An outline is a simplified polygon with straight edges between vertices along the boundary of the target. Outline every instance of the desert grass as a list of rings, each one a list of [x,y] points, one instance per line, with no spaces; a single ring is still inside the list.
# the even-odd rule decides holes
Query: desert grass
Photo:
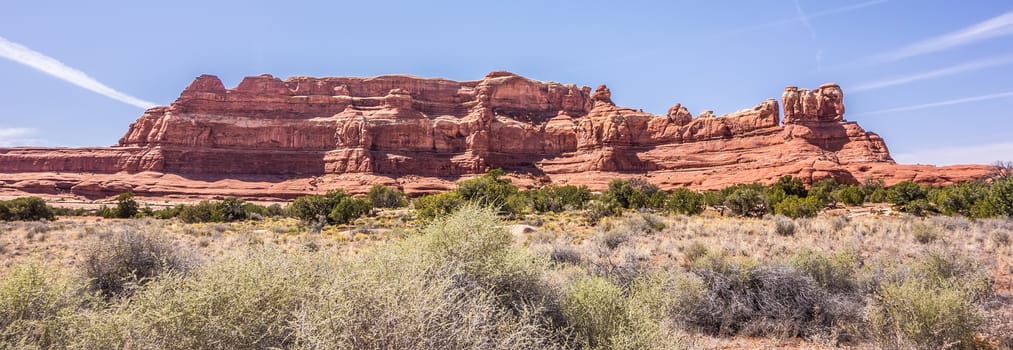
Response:
[[[451,217],[420,224],[409,209],[387,210],[347,225],[314,228],[288,218],[230,223],[186,224],[176,220],[75,218],[46,222],[0,222],[0,318],[4,348],[345,348],[452,349],[527,348],[623,349],[796,347],[801,348],[1007,348],[1011,346],[1013,251],[1009,238],[1013,225],[1009,219],[970,220],[957,217],[918,218],[907,216],[841,215],[802,219],[771,217],[748,219],[632,212],[588,226],[579,212],[566,212],[501,220],[491,210],[469,205]],[[111,293],[95,287],[100,278],[115,282]]]

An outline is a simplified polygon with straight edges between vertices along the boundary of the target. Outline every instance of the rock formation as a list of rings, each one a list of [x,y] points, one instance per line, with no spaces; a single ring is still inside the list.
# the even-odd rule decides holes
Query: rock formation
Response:
[[[718,117],[708,110],[695,117],[679,103],[662,116],[614,105],[607,86],[595,88],[536,81],[507,72],[492,72],[481,80],[461,82],[396,75],[367,78],[326,78],[294,77],[283,80],[267,75],[248,77],[230,90],[215,76],[203,75],[195,79],[170,106],[151,108],[135,121],[116,146],[104,148],[62,149],[18,148],[0,149],[0,194],[34,193],[104,198],[128,189],[147,197],[198,198],[233,195],[263,199],[285,198],[340,188],[359,194],[375,183],[398,186],[413,194],[452,188],[454,180],[501,168],[511,173],[519,185],[531,186],[549,182],[587,185],[598,190],[617,177],[643,176],[664,188],[686,186],[702,189],[752,181],[771,182],[783,175],[796,175],[810,182],[828,176],[844,182],[856,182],[872,176],[892,183],[908,179],[938,185],[977,178],[988,170],[983,166],[938,167],[895,165],[882,138],[844,119],[843,91],[836,84],[825,84],[812,91],[788,86],[782,96],[783,126],[777,101],[771,98],[754,107]]]

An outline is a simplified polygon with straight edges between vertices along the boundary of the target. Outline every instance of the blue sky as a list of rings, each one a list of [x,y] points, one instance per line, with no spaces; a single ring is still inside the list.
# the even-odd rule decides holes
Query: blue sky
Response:
[[[539,80],[587,85],[608,84],[618,104],[660,114],[678,101],[697,114],[707,108],[721,114],[753,106],[767,98],[777,98],[786,84],[812,88],[824,82],[838,82],[845,91],[846,117],[883,136],[896,159],[904,163],[985,163],[1013,158],[1013,2],[1002,0],[963,2],[930,0],[610,1],[442,1],[420,2],[177,1],[154,4],[136,1],[62,2],[6,0],[0,10],[0,145],[103,146],[114,144],[148,103],[168,105],[193,78],[203,73],[219,75],[230,88],[249,75],[371,76],[395,73],[473,81],[494,70],[508,70]]]

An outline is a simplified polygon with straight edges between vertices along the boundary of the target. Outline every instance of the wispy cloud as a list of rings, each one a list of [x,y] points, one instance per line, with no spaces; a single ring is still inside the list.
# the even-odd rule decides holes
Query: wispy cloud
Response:
[[[45,144],[45,141],[33,137],[37,134],[37,130],[32,128],[8,127],[0,127],[0,147],[22,146],[31,145],[41,145]]]
[[[921,150],[912,152],[894,154],[893,157],[898,163],[915,164],[952,165],[959,164],[992,164],[998,161],[1013,161],[1013,143],[997,143],[991,144],[951,147]]]
[[[876,56],[876,60],[882,63],[897,61],[916,56],[932,53],[957,47],[989,39],[1013,34],[1013,10],[1006,13],[972,25],[953,32],[934,37]]]
[[[127,104],[143,108],[150,108],[156,104],[123,93],[109,87],[92,78],[83,72],[68,66],[53,58],[19,44],[0,37],[0,56],[25,65],[57,78]]]
[[[878,89],[893,86],[906,84],[918,81],[942,77],[1002,65],[1013,63],[1013,56],[1004,56],[974,61],[929,71],[923,72],[901,77],[897,77],[863,84],[848,90],[851,92],[858,92]]]
[[[909,111],[923,109],[946,106],[988,100],[1013,97],[1013,91],[1007,92],[997,93],[971,97],[962,98],[938,102],[891,108],[864,113],[868,115]]]
[[[798,15],[795,17],[778,20],[759,24],[735,30],[718,36],[728,36],[789,24],[801,21],[810,29],[810,35],[815,36],[811,26],[809,24],[811,19],[849,12],[884,3],[889,0],[872,0],[841,7],[833,8],[811,13],[807,15],[802,11],[796,0],[796,10]]]
[[[810,22],[809,17],[805,13],[802,8],[799,0],[795,0],[794,3],[797,15],[798,15],[798,19],[807,29],[812,39],[816,40],[816,34],[814,29]]]

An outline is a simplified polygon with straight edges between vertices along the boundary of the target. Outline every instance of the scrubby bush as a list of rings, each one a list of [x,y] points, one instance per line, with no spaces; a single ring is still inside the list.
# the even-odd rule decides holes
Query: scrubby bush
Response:
[[[491,208],[470,204],[463,206],[445,219],[437,219],[428,224],[423,231],[422,249],[425,256],[461,268],[463,272],[481,286],[488,288],[512,303],[518,303],[529,298],[538,296],[537,286],[538,270],[533,257],[511,248],[513,238],[502,225]]]
[[[988,185],[979,181],[970,181],[961,183],[943,188],[933,194],[930,198],[940,212],[946,215],[962,215],[966,217],[974,217],[972,210],[978,202],[984,200],[988,193]]]
[[[184,205],[179,209],[178,218],[184,222],[188,223],[211,222],[219,222],[223,221],[223,214],[220,207],[213,202],[205,200],[193,205]]]
[[[703,192],[704,200],[704,204],[711,207],[722,206],[724,205],[726,193],[720,190],[709,190]]]
[[[902,348],[935,349],[975,349],[974,337],[982,323],[982,315],[964,291],[954,288],[938,288],[930,286],[920,280],[908,280],[900,283],[889,283],[882,286],[878,294],[869,308],[869,318],[873,331],[883,343]]]
[[[926,191],[924,187],[912,181],[903,181],[892,186],[891,185],[887,191],[887,198],[889,202],[898,207],[902,207],[913,201],[924,199],[926,199]]]
[[[131,218],[137,215],[139,211],[139,205],[134,199],[134,194],[131,192],[126,192],[121,194],[116,198],[117,204],[115,211],[115,216],[119,218]]]
[[[610,203],[615,206],[625,209],[634,209],[651,207],[650,200],[656,193],[660,191],[657,186],[652,184],[641,178],[627,179],[616,179],[611,181],[607,189],[600,196],[601,201]],[[656,202],[661,197],[656,197]]]
[[[77,292],[78,286],[71,280],[58,275],[57,271],[34,262],[17,264],[6,270],[0,279],[0,348],[55,348],[65,337],[66,324],[64,318],[75,310],[83,300]]]
[[[117,332],[133,348],[188,349],[215,347],[267,348],[288,348],[295,344],[293,324],[297,319],[299,306],[316,301],[311,297],[327,279],[325,274],[336,270],[325,265],[306,260],[304,255],[294,254],[284,255],[279,252],[265,249],[228,257],[213,264],[195,271],[189,276],[176,273],[167,274],[138,291],[129,301],[112,310],[112,317],[126,315],[130,316]]]
[[[35,197],[24,197],[6,201],[0,201],[0,220],[9,221],[27,221],[50,220],[54,219],[53,211],[41,198]]]
[[[808,193],[808,198],[811,198],[819,203],[821,207],[830,206],[836,206],[837,198],[832,194],[841,186],[833,178],[826,178],[814,183]]]
[[[1008,176],[995,181],[992,185],[984,201],[987,205],[988,209],[978,211],[986,212],[995,216],[1002,216],[1009,217],[1013,216],[1013,178]]]
[[[845,252],[839,252],[829,256],[820,253],[809,249],[804,249],[789,258],[789,264],[811,277],[820,286],[832,292],[851,292],[856,290],[858,286],[856,275],[860,260],[855,255]]]
[[[775,229],[775,233],[781,236],[793,236],[797,228],[795,221],[788,217],[779,214],[774,216],[773,218]]]
[[[302,196],[297,198],[290,206],[290,211],[292,215],[307,223],[328,224],[346,224],[361,216],[369,213],[370,205],[367,200],[354,198],[342,191],[342,189],[329,192],[323,196],[317,195]]]
[[[931,250],[918,257],[909,270],[903,270],[880,286],[868,311],[868,316],[873,330],[883,343],[898,347],[928,349],[950,348],[959,349],[975,349],[974,336],[982,330],[984,321],[981,303],[993,296],[993,282],[987,271],[971,258],[947,251]]]
[[[601,219],[608,217],[618,216],[622,214],[622,208],[614,202],[609,202],[598,200],[592,200],[587,204],[583,213],[585,218],[590,225],[597,225]]]
[[[774,212],[783,215],[793,218],[815,217],[824,206],[822,202],[818,198],[810,197],[801,198],[793,196],[789,196],[774,206]]]
[[[154,233],[134,231],[111,234],[108,238],[90,243],[84,254],[84,273],[88,280],[90,289],[106,297],[110,297],[131,293],[135,287],[148,282],[161,274],[172,271],[183,272],[195,265],[195,259],[188,253],[183,252],[164,237]]]
[[[754,262],[737,262],[721,255],[711,254],[694,262],[692,271],[700,280],[705,289],[684,308],[684,313],[677,318],[688,326],[709,334],[726,334],[804,336],[845,332],[847,325],[861,321],[861,301],[846,295],[836,295],[819,286],[812,278],[796,269],[788,266],[760,265]]]
[[[927,244],[932,242],[938,239],[939,234],[937,228],[929,223],[922,222],[918,222],[911,225],[910,231],[917,242],[923,244]]]
[[[405,194],[398,189],[389,187],[382,185],[374,185],[367,194],[366,198],[373,208],[397,208],[407,206],[407,200]]]
[[[901,212],[909,213],[916,216],[924,216],[936,212],[936,208],[926,199],[922,198],[922,199],[913,200],[903,205],[898,208]]]
[[[563,186],[551,185],[547,185],[535,190],[531,191],[532,204],[535,211],[543,213],[546,212],[561,212],[567,210],[578,210],[583,209],[586,204],[592,197],[591,191],[585,186],[579,186],[567,185]]]
[[[327,217],[328,221],[333,224],[347,224],[362,216],[367,214],[370,212],[371,208],[370,202],[364,199],[352,198],[354,197],[346,196],[339,200],[337,204],[333,208]]]
[[[448,191],[435,194],[422,196],[415,200],[414,207],[419,218],[423,220],[430,220],[447,215],[463,205],[465,201],[457,191]]]
[[[866,195],[858,185],[848,185],[836,190],[833,194],[833,196],[845,204],[851,206],[859,206],[863,205],[866,199]]]
[[[219,202],[215,203],[219,209],[217,209],[221,214],[221,221],[226,222],[231,222],[247,220],[249,217],[247,210],[248,207],[244,200],[233,197],[228,197]]]
[[[704,208],[704,195],[686,188],[678,188],[670,195],[666,206],[668,210],[674,213],[688,215],[695,215],[703,212]]]
[[[804,198],[808,193],[802,180],[787,174],[778,179],[778,181],[767,189],[767,202],[770,207],[774,207],[782,201],[789,197],[800,197]]]
[[[502,207],[503,210],[514,216],[528,213],[534,210],[534,200],[532,191],[520,191],[508,196]]]
[[[495,169],[482,176],[475,178],[458,182],[457,187],[454,191],[459,193],[460,197],[466,201],[470,201],[485,205],[493,206],[498,209],[504,205],[508,197],[518,191],[517,187],[513,185],[510,180],[502,177],[506,173],[499,169]]]
[[[768,212],[769,208],[767,200],[761,191],[749,186],[740,186],[725,197],[724,205],[734,214],[740,216],[758,217],[762,216]]]

